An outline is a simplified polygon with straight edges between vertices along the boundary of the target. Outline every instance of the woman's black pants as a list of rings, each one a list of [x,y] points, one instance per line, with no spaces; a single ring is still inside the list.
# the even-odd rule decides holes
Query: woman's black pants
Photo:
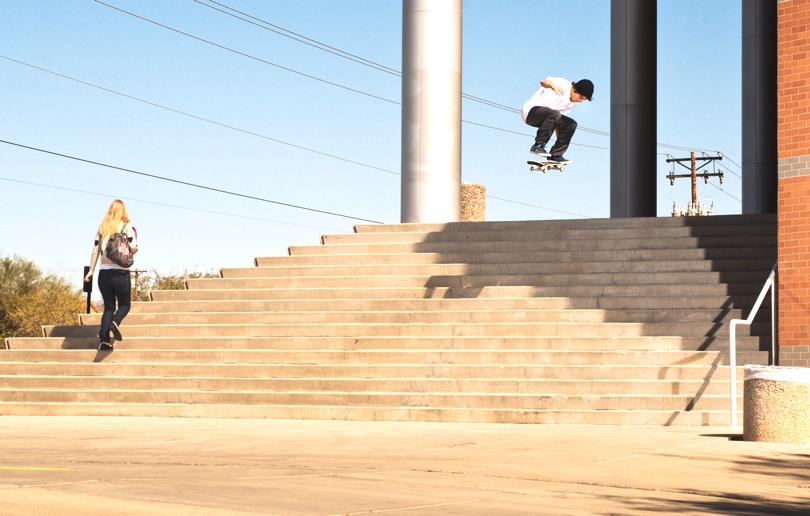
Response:
[[[130,274],[128,270],[114,269],[104,269],[99,271],[98,280],[98,286],[104,302],[104,308],[99,335],[99,339],[104,342],[110,342],[110,328],[113,321],[120,326],[123,320],[130,310],[131,288]]]

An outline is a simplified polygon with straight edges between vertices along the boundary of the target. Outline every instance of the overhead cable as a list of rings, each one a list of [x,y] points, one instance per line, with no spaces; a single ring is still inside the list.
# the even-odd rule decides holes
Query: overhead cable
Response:
[[[234,18],[294,40],[343,58],[359,63],[395,76],[402,76],[401,72],[393,68],[308,37],[223,3],[215,0],[193,0],[198,4]],[[487,105],[491,107],[515,113],[521,113],[520,109],[509,106],[484,98],[462,92],[462,97],[466,99]],[[581,125],[577,127],[581,131],[606,136],[610,136],[608,131],[589,128]],[[706,149],[699,149],[659,142],[658,146],[682,150],[691,150],[706,151]],[[485,126],[484,124],[474,124]],[[494,128],[500,130],[504,129]]]
[[[163,181],[182,185],[200,189],[277,205],[350,219],[379,224],[382,224],[382,222],[334,212],[312,208],[241,193],[194,183],[155,174],[148,173],[91,160],[49,150],[26,145],[19,143],[6,140],[0,138],[1,143],[42,153],[124,172]]]
[[[181,30],[107,3],[101,0],[93,0],[99,4],[135,18],[196,40],[259,62],[314,80],[346,90],[393,104],[401,105],[401,102],[383,97],[364,91],[287,67],[257,56],[238,50],[202,37]],[[520,113],[520,110],[478,97],[462,93],[462,97],[515,113]],[[604,131],[578,126],[579,130],[605,136],[610,134]]]
[[[584,215],[566,211],[555,209],[527,203],[490,195],[487,195],[488,198],[519,205],[526,206],[548,211],[585,218],[593,218],[590,216]]]
[[[260,27],[278,33],[314,47],[394,75],[401,76],[401,72],[394,69],[307,37],[243,12],[219,2],[211,1],[212,3],[241,15],[237,15],[206,3],[195,0],[198,4]],[[99,0],[94,0],[96,3],[171,31],[194,39],[219,48],[301,76],[366,96],[394,104],[401,104],[401,102],[383,97],[287,67],[253,55],[232,48],[164,24]],[[461,92],[463,98],[488,105],[495,108],[519,114],[521,110],[480,97]],[[657,146],[683,150],[694,150],[712,152],[711,150],[675,145],[658,142]],[[609,132],[579,125],[578,130],[603,136],[610,136]],[[483,126],[487,125],[464,120],[465,122]],[[254,22],[244,17],[250,17]],[[283,30],[289,34],[282,34]],[[593,148],[600,148],[595,146],[589,146]]]
[[[344,229],[309,225],[244,215],[172,204],[129,197],[125,197],[115,194],[110,194],[90,191],[28,181],[4,177],[0,177],[0,181],[15,183],[62,191],[70,192],[109,198],[118,198],[124,200],[157,206],[166,207],[235,218],[258,221],[304,228],[344,232],[348,232]]]
[[[73,77],[11,57],[0,54],[0,58],[4,59],[59,77],[132,100],[211,124],[295,148],[323,156],[391,174],[398,175],[396,171],[321,151],[282,140],[259,133],[221,122],[184,111],[108,88],[80,79]]]
[[[207,44],[280,69],[317,81],[359,94],[393,104],[398,104],[397,101],[383,97],[309,74],[273,62],[265,59],[218,43],[164,24],[99,0],[94,0],[96,3],[149,23]]]
[[[256,133],[179,110],[130,95],[56,72],[16,59],[0,54],[0,57],[41,71],[107,92],[163,109],[195,119],[269,140],[337,159],[386,172],[392,175],[402,175],[398,172],[382,168],[318,151]],[[557,210],[506,199],[499,199],[509,202],[551,211],[560,211]],[[473,122],[467,121],[469,123],[516,134],[520,133]],[[584,144],[576,144],[585,147],[591,147],[599,149],[609,149],[604,147],[592,146]]]
[[[288,38],[341,57],[395,76],[402,76],[400,71],[332,46],[326,44],[277,25],[271,23],[222,3],[212,0],[208,3],[193,0],[198,4],[227,15]]]
[[[728,161],[735,165],[738,169],[742,170],[742,169],[741,165],[740,165],[729,157],[729,156],[722,152],[718,151],[715,151],[722,156]]]
[[[394,175],[400,175],[397,171],[363,162],[328,153],[286,141],[253,131],[198,115],[149,100],[109,88],[30,63],[16,58],[0,54],[0,58],[68,80],[96,89],[178,114],[214,125],[253,136],[315,154]],[[467,120],[461,120],[465,123],[503,132],[524,136],[533,136],[533,135]],[[572,142],[572,145],[604,150],[609,150],[609,147],[605,147]]]
[[[742,202],[741,200],[725,191],[724,189],[720,188],[713,183],[709,182],[707,183],[727,196],[733,199],[738,202]]]

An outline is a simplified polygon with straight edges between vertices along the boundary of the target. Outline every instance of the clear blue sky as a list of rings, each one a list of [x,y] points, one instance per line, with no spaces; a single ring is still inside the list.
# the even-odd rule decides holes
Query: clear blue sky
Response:
[[[0,0],[0,51],[2,55],[214,121],[398,173],[400,161],[400,106],[353,93],[208,45],[126,15],[89,0]],[[399,176],[320,155],[194,119],[90,87],[0,58],[0,138],[114,165],[280,201],[392,223],[399,221]],[[316,244],[321,234],[352,230],[351,220],[197,190],[0,144],[0,177],[104,194],[92,195],[0,180],[0,256],[19,255],[75,282],[90,253],[94,230],[111,199],[125,198],[140,234],[139,266],[167,273],[252,265],[253,256],[286,254],[287,245]],[[582,127],[610,130],[610,1],[463,0],[463,92],[519,108],[547,75],[592,79],[596,86],[593,102],[580,104],[571,114]],[[660,0],[658,15],[658,142],[722,151],[740,163],[740,0]],[[464,100],[463,118],[521,133],[525,136],[463,124],[462,179],[486,185],[489,195],[517,202],[489,198],[486,212],[490,221],[573,217],[526,204],[595,217],[609,216],[609,151],[574,144],[566,155],[575,162],[563,175],[543,176],[529,173],[525,165],[533,133],[516,114]],[[398,102],[400,79],[337,57],[226,16],[188,0],[169,1],[105,0],[116,6],[274,63]],[[227,4],[293,31],[399,70],[401,66],[401,2],[397,0],[220,0]],[[673,201],[689,201],[688,180],[670,187],[662,154],[658,166],[658,213],[667,216]],[[699,198],[713,199],[716,213],[740,213],[740,203],[711,186],[699,185]],[[610,138],[579,131],[574,143],[608,148]],[[725,192],[740,199],[740,179],[727,173]],[[227,213],[238,217],[146,203],[142,201]],[[687,154],[662,147],[660,153]]]

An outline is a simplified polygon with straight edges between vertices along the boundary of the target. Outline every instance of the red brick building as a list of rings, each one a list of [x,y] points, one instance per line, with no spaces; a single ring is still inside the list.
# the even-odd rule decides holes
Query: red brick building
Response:
[[[780,365],[810,366],[810,0],[778,0],[777,5],[777,34],[778,159],[778,215],[779,325]]]

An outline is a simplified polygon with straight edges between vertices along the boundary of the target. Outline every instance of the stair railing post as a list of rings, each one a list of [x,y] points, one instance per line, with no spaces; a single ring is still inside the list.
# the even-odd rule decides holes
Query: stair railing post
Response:
[[[776,291],[777,285],[776,276],[777,266],[775,266],[771,273],[771,338],[771,356],[770,365],[776,365],[776,314],[777,310],[776,299]]]
[[[729,368],[730,396],[730,426],[735,427],[737,426],[737,405],[736,382],[736,327],[738,322],[743,321],[738,319],[733,319],[730,324]]]
[[[730,418],[731,426],[737,426],[737,417],[736,378],[736,327],[738,324],[751,325],[769,289],[771,289],[771,314],[772,326],[771,330],[772,336],[772,353],[775,353],[774,340],[775,335],[774,324],[774,312],[776,308],[774,300],[776,265],[774,265],[754,304],[747,319],[733,319],[730,321],[729,336],[729,367],[730,371],[729,375],[730,387]]]

